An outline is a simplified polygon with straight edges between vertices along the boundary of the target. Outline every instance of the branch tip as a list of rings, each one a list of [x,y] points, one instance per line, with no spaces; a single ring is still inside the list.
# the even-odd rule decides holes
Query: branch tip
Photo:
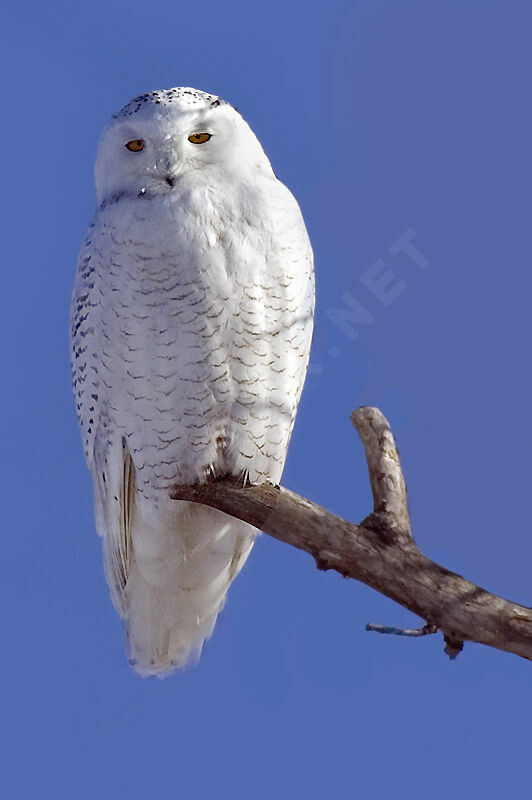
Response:
[[[411,527],[406,498],[406,487],[394,438],[387,420],[379,409],[368,406],[357,408],[351,415],[351,420],[359,435],[365,451],[374,503],[373,515],[384,519],[390,529],[400,530],[407,539],[412,539]]]
[[[365,631],[371,631],[380,633],[412,637],[419,637],[436,633],[438,629],[437,626],[431,623],[427,623],[422,628],[416,629],[405,629],[380,625],[371,623],[365,625]]]

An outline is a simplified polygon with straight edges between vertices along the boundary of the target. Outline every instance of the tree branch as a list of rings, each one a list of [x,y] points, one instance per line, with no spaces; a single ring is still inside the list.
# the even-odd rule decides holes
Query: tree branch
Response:
[[[374,502],[373,512],[359,525],[348,522],[290,491],[270,484],[245,486],[235,478],[213,479],[203,484],[174,487],[171,498],[203,503],[247,522],[275,538],[305,551],[313,556],[319,569],[334,569],[342,575],[361,581],[394,600],[427,621],[422,633],[442,632],[446,643],[445,651],[452,658],[456,657],[465,641],[477,642],[532,659],[532,610],[494,595],[430,560],[420,552],[413,540],[407,506],[405,485],[396,446],[387,420],[377,408],[363,407],[352,413],[352,421],[359,433],[365,450]],[[406,633],[397,629],[373,626],[381,632]]]

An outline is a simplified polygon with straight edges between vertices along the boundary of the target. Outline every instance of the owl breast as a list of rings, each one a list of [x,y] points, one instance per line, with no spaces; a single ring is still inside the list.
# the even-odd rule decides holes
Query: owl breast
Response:
[[[208,473],[241,475],[251,482],[279,481],[306,369],[312,322],[313,294],[311,252],[299,211],[288,191],[278,183],[278,199],[246,198],[213,197],[208,187],[194,194],[117,202],[99,211],[90,244],[90,286],[86,303],[87,314],[79,329],[92,338],[94,348],[87,364],[90,385],[97,386],[97,401],[92,400],[88,446],[97,461],[104,463],[118,435],[127,447],[135,465],[138,491],[150,501],[178,482],[187,483],[203,479]],[[82,387],[81,417],[85,416],[90,386]]]

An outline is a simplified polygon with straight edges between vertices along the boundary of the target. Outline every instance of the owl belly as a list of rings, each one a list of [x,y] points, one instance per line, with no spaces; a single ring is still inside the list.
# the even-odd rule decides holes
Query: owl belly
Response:
[[[258,256],[259,246],[248,236],[244,244],[211,242],[208,246],[179,236],[156,247],[148,236],[149,225],[142,234],[149,243],[140,247],[129,241],[126,247],[114,232],[112,260],[102,293],[102,375],[107,377],[109,414],[133,458],[139,491],[147,498],[164,495],[173,484],[199,481],[210,473],[239,475],[253,483],[280,478],[306,366],[309,323],[300,317],[302,282],[295,269],[291,276],[284,263],[273,254]]]
[[[121,301],[122,308],[113,332],[115,341],[119,341],[118,355],[109,366],[115,373],[112,412],[134,462],[139,490],[146,496],[162,493],[177,482],[186,483],[201,480],[211,468],[220,469],[226,441],[227,426],[234,390],[222,331],[227,324],[226,297],[210,292],[199,282],[177,280],[169,269],[159,271],[156,283],[152,275],[129,287],[131,295],[127,304]]]

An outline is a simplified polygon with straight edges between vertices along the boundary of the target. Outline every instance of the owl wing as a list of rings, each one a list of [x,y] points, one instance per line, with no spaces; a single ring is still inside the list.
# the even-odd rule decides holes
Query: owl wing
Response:
[[[291,281],[291,296],[283,310],[280,321],[285,323],[286,327],[285,341],[287,357],[293,367],[289,380],[293,403],[291,427],[294,421],[305,378],[309,358],[313,327],[315,299],[314,257],[311,245],[299,205],[287,187],[278,181],[277,191],[274,195],[276,210],[275,217],[279,226],[285,278],[289,277]]]
[[[100,254],[106,250],[99,246],[106,237],[104,224],[96,217],[91,223],[81,248],[71,304],[70,326],[72,379],[77,413],[86,460],[93,477],[95,517],[98,532],[104,539],[104,559],[106,574],[114,604],[121,614],[123,610],[123,594],[127,581],[131,547],[131,524],[135,487],[135,474],[132,460],[119,432],[114,429],[108,410],[106,395],[109,388],[102,373],[101,352],[105,346],[100,319],[102,313],[100,287],[108,263]]]
[[[249,283],[240,284],[241,298],[231,330],[230,360],[233,379],[237,388],[232,414],[233,426],[231,468],[234,474],[242,474],[253,484],[269,481],[276,483],[280,481],[290,437],[307,369],[313,325],[314,297],[313,253],[299,206],[289,190],[273,176],[262,193],[263,205],[258,208],[262,220],[261,231],[263,238],[256,246],[258,267]]]
[[[96,363],[98,350],[100,344],[97,340],[95,318],[98,313],[98,304],[96,284],[98,277],[98,256],[93,244],[93,238],[99,234],[96,220],[92,220],[79,254],[77,272],[71,301],[70,328],[71,362],[73,388],[79,425],[83,441],[84,451],[88,466],[92,467],[94,442],[99,423],[100,407],[100,385]]]

